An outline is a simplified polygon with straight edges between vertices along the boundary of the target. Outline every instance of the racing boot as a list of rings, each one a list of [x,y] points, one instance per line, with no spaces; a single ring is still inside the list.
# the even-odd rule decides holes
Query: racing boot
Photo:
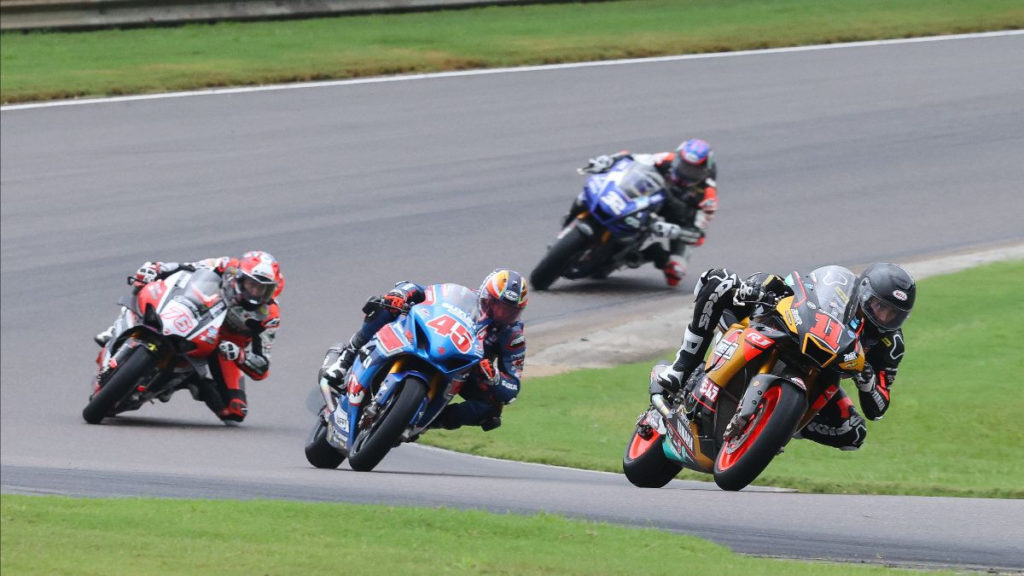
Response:
[[[326,379],[329,385],[336,390],[340,394],[344,394],[346,390],[345,377],[354,362],[357,352],[355,348],[350,344],[343,345],[338,343],[328,349],[323,363],[318,375],[318,379]]]
[[[242,422],[245,418],[247,414],[247,405],[244,399],[240,398],[232,398],[226,407],[224,408],[217,414],[220,419],[225,422]]]
[[[113,325],[94,336],[94,341],[101,347],[105,347],[110,340],[113,336],[113,332],[114,328]]]
[[[686,273],[686,266],[684,261],[680,258],[676,256],[672,256],[664,266],[662,269],[667,285],[671,287],[678,286]]]
[[[681,346],[672,365],[666,366],[658,376],[657,382],[664,388],[672,392],[679,392],[701,361],[697,354],[704,339],[694,333],[687,326]]]
[[[501,426],[501,417],[496,415],[484,419],[480,424],[481,429],[485,432],[490,431],[497,428]]]

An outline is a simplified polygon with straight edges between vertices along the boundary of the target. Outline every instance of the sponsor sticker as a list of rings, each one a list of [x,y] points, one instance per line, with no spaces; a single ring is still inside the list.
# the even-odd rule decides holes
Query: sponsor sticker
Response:
[[[718,386],[708,378],[706,376],[703,380],[699,390],[701,395],[705,398],[707,398],[709,402],[714,403],[720,390]]]
[[[693,437],[689,429],[689,423],[684,419],[680,419],[675,422],[675,429],[678,434],[678,436],[682,443],[682,447],[689,453],[693,453]]]
[[[674,427],[678,437],[681,441],[681,447],[685,448],[689,451],[692,450],[693,442],[692,434],[690,433],[688,422],[684,419],[674,421]]]
[[[716,346],[714,353],[715,356],[727,360],[732,357],[737,347],[736,341],[731,341],[721,340]]]
[[[344,434],[347,435],[349,431],[349,426],[347,414],[341,410],[337,410],[333,413],[335,426]]]
[[[751,331],[746,333],[746,340],[758,348],[767,348],[774,342],[762,334],[755,331]]]

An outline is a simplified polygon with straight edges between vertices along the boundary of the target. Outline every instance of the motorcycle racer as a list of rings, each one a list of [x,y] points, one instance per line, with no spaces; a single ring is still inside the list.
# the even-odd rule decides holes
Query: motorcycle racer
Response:
[[[501,414],[504,406],[514,401],[519,392],[526,351],[523,321],[519,318],[527,303],[528,289],[526,280],[513,270],[499,268],[487,275],[478,290],[478,301],[484,324],[482,339],[485,359],[468,373],[459,393],[464,402],[448,405],[433,424],[445,429],[455,429],[465,425],[479,425],[485,432],[501,426]],[[345,390],[345,376],[357,357],[360,348],[372,339],[376,332],[425,299],[424,286],[403,280],[385,294],[369,298],[362,309],[364,319],[361,327],[351,337],[347,343],[339,342],[329,347],[318,375],[341,393]]]
[[[227,314],[219,333],[218,353],[211,355],[206,362],[210,377],[202,378],[198,386],[198,398],[223,421],[242,422],[247,414],[247,400],[243,374],[257,381],[265,379],[269,373],[271,352],[280,323],[279,307],[277,301],[285,283],[278,261],[269,253],[261,251],[248,251],[239,258],[223,257],[211,258],[189,263],[146,261],[130,279],[136,293],[149,283],[169,276],[181,270],[194,271],[198,268],[209,268],[221,277],[221,295],[228,305]],[[93,337],[97,344],[104,347],[115,334],[112,326]]]
[[[680,144],[675,151],[652,154],[633,154],[626,150],[610,155],[602,155],[590,159],[587,165],[578,171],[582,174],[594,174],[606,172],[620,159],[629,158],[658,172],[665,182],[668,193],[659,213],[667,225],[655,226],[654,231],[656,235],[669,239],[667,250],[661,242],[654,242],[643,250],[644,257],[664,273],[668,286],[677,286],[685,275],[692,248],[703,244],[707,226],[717,209],[717,168],[714,153],[706,141],[698,139],[689,139]],[[585,209],[583,194],[577,197],[564,220],[564,226]]]
[[[859,277],[851,293],[846,316],[849,320],[847,328],[859,332],[866,359],[864,370],[853,377],[861,407],[869,420],[881,419],[890,405],[891,389],[905,350],[902,326],[914,305],[917,284],[907,272],[895,264],[876,263],[867,267]],[[694,315],[686,329],[674,362],[659,373],[657,384],[673,392],[696,383],[688,382],[690,376],[704,357],[714,328],[727,312],[736,320],[758,314],[758,307],[765,301],[772,302],[794,294],[782,278],[774,274],[757,273],[743,280],[727,269],[709,269],[702,274],[695,288]],[[867,431],[864,421],[845,392],[840,387],[838,392],[800,432],[797,436],[844,450],[856,450],[863,444]]]

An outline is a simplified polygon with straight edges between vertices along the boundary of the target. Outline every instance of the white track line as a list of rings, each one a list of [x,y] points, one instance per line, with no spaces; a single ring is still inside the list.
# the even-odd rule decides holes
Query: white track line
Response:
[[[1024,30],[1003,31],[887,40],[867,41],[740,51],[680,55],[656,57],[568,63],[537,66],[529,66],[390,76],[341,80],[224,88],[103,98],[61,100],[0,106],[0,112],[46,108],[149,100],[233,94],[370,84],[485,75],[624,65],[745,56],[880,46],[929,42],[1014,36],[1024,34]]]

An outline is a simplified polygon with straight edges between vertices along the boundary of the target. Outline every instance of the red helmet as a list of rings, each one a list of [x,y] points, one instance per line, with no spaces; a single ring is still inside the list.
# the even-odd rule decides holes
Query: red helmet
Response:
[[[499,325],[509,325],[515,323],[519,318],[527,303],[528,295],[528,287],[525,279],[517,272],[507,269],[496,269],[484,279],[479,290],[479,301],[480,309],[483,315]]]
[[[229,269],[225,275],[225,296],[229,303],[240,306],[248,310],[252,310],[269,303],[279,295],[283,289],[284,283],[277,260],[267,252],[259,251],[251,251],[244,254],[238,262],[237,266]]]

